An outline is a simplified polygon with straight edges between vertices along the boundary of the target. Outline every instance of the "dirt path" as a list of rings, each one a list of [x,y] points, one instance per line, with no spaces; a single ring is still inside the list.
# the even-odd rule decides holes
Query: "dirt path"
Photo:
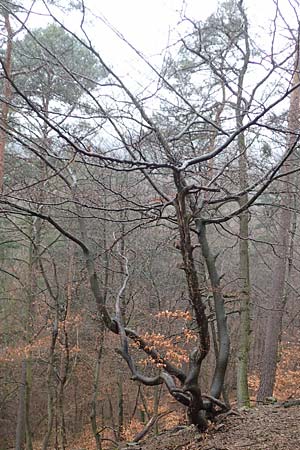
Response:
[[[138,450],[300,450],[300,407],[296,406],[285,408],[283,406],[271,405],[267,405],[240,412],[239,415],[231,415],[224,418],[218,423],[211,426],[207,433],[201,435],[192,427],[186,427],[182,429],[164,432],[155,437],[150,437],[143,442],[129,447],[123,447]]]

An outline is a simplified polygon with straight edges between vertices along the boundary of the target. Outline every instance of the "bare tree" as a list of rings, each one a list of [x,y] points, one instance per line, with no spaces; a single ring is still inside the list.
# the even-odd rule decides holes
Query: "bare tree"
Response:
[[[12,95],[12,90],[8,78],[5,78],[3,85],[3,98],[1,108],[1,118],[0,141],[0,190],[2,190],[3,183],[4,169],[4,160],[5,148],[7,139],[6,130],[8,126],[8,121],[9,107]],[[13,33],[10,21],[10,16],[8,11],[4,10],[3,14],[4,18],[4,24],[7,36],[4,64],[5,66],[5,70],[10,78],[12,74],[12,57],[13,37]]]
[[[228,408],[221,399],[230,352],[230,344],[225,297],[215,239],[215,229],[221,233],[229,223],[242,240],[240,249],[242,288],[246,298],[243,313],[240,355],[242,377],[240,403],[246,404],[248,400],[246,389],[249,325],[249,273],[247,240],[249,212],[257,207],[257,201],[276,182],[299,170],[298,165],[284,169],[289,159],[295,152],[297,140],[290,141],[286,153],[269,167],[247,175],[247,150],[255,160],[257,149],[256,138],[264,129],[287,136],[294,128],[286,130],[283,117],[280,127],[274,126],[271,117],[300,86],[299,79],[282,87],[280,73],[286,76],[295,50],[288,48],[284,53],[266,52],[262,66],[257,48],[253,48],[254,65],[259,65],[262,71],[246,89],[244,83],[250,60],[250,40],[247,18],[241,2],[232,2],[230,8],[238,8],[240,16],[227,15],[226,33],[236,42],[234,47],[220,45],[219,35],[211,37],[210,30],[224,25],[218,15],[212,15],[206,24],[191,22],[192,32],[181,41],[182,46],[193,55],[194,84],[206,80],[191,93],[187,84],[183,87],[176,82],[174,72],[159,72],[138,50],[133,49],[156,78],[157,84],[137,91],[105,61],[90,39],[85,27],[87,10],[83,8],[81,26],[84,37],[67,28],[46,2],[45,7],[59,34],[63,32],[80,49],[88,54],[105,78],[79,73],[73,63],[44,41],[41,32],[33,33],[17,14],[13,13],[14,20],[21,22],[29,39],[42,54],[48,70],[47,75],[57,87],[74,85],[71,100],[59,98],[60,104],[56,104],[56,89],[49,101],[39,101],[35,92],[27,92],[21,82],[12,78],[2,57],[0,62],[19,108],[18,127],[8,126],[5,131],[15,145],[21,147],[30,166],[38,161],[41,168],[36,181],[45,191],[42,199],[29,196],[33,182],[21,180],[15,187],[8,184],[0,200],[2,211],[5,215],[32,216],[48,223],[65,238],[74,242],[82,251],[90,291],[93,295],[99,316],[108,333],[119,335],[119,352],[129,368],[132,380],[147,386],[164,385],[172,397],[187,408],[189,420],[202,431],[207,428],[208,420]],[[136,320],[127,312],[122,313],[122,300],[127,292],[134,259],[125,251],[121,252],[122,266],[113,280],[107,277],[103,262],[99,255],[101,229],[105,220],[109,225],[110,243],[106,242],[103,252],[113,255],[118,244],[134,236],[136,248],[140,248],[139,232],[154,226],[175,236],[181,259],[181,265],[172,269],[173,276],[181,280],[186,303],[193,316],[193,326],[197,339],[194,348],[189,348],[189,364],[179,364],[152,344],[145,330],[136,329]],[[217,338],[215,365],[208,392],[202,392],[203,363],[210,350],[209,319],[216,322]],[[152,369],[143,371],[135,361],[138,349],[154,362]],[[162,105],[161,112],[169,111],[170,115],[162,120],[162,114],[153,114],[153,97]],[[61,402],[68,369],[66,365],[61,374]],[[212,318],[206,309],[207,299],[213,297],[214,308]],[[262,93],[260,87],[274,84],[271,95]],[[36,131],[40,125],[48,132],[42,138]],[[120,188],[122,177],[129,179],[126,189]],[[59,68],[57,78],[52,79],[52,66]],[[35,68],[35,73],[44,74],[44,65]],[[238,49],[242,55],[238,61],[233,58]],[[147,291],[139,302],[148,302]],[[92,421],[94,434],[97,438],[96,422]],[[201,41],[190,39],[196,32]],[[66,439],[62,438],[61,448],[66,448]],[[267,134],[266,138],[271,146],[272,136]],[[241,35],[244,47],[239,49]],[[221,103],[218,91],[221,85]],[[178,350],[174,344],[173,355]],[[105,194],[110,201],[103,201]]]
[[[299,53],[299,41],[300,35],[298,31],[296,39],[294,72],[293,73],[292,86],[297,88],[291,94],[288,118],[288,128],[290,133],[287,140],[288,152],[290,148],[294,148],[295,152],[286,157],[285,161],[281,168],[281,175],[285,177],[285,183],[280,196],[280,207],[278,223],[278,245],[276,265],[274,271],[274,277],[272,293],[272,309],[269,314],[266,326],[266,332],[262,360],[260,384],[257,396],[257,401],[260,402],[273,395],[278,357],[278,347],[282,329],[282,322],[286,303],[285,294],[285,284],[287,280],[288,269],[292,232],[292,222],[294,199],[293,192],[296,188],[295,177],[293,169],[297,160],[297,150],[299,138],[298,132],[299,128],[300,111],[299,70],[300,72]]]

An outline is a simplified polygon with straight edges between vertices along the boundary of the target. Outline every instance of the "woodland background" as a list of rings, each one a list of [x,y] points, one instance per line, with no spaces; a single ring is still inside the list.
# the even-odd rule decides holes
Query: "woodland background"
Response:
[[[300,397],[299,216],[299,136],[300,102],[298,1],[275,1],[265,30],[257,30],[247,13],[247,1],[229,0],[220,3],[216,12],[201,22],[181,14],[185,32],[164,50],[160,66],[133,49],[151,75],[130,81],[104,60],[89,31],[89,21],[94,20],[92,5],[79,1],[46,1],[27,3],[3,0],[0,4],[1,22],[0,216],[0,384],[0,449],[89,449],[114,448],[121,440],[132,440],[152,418],[153,431],[187,422],[186,410],[190,421],[204,430],[209,419],[232,405],[245,406],[274,397],[284,399]],[[37,3],[48,17],[47,27],[30,27]],[[74,30],[67,28],[63,18],[74,13]]]

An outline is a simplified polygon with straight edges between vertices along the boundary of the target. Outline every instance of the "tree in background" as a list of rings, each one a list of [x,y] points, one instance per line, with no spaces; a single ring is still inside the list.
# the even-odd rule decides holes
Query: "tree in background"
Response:
[[[92,89],[97,81],[97,77],[103,77],[96,60],[59,27],[51,25],[46,28],[27,33],[23,39],[15,42],[14,52],[9,57],[14,60],[14,71],[8,70],[7,63],[3,68],[6,75],[4,86],[9,84],[12,103],[12,115],[10,128],[5,122],[2,128],[4,135],[9,134],[9,129],[15,126],[18,131],[23,116],[28,114],[28,104],[35,104],[47,119],[59,124],[66,120],[71,111],[78,106],[83,93],[81,89]],[[29,246],[27,280],[23,280],[25,286],[24,311],[24,345],[30,348],[39,332],[40,323],[36,319],[36,301],[41,298],[42,289],[40,282],[43,254],[48,251],[53,243],[43,243],[45,235],[43,224],[40,218],[34,218],[27,229],[27,223],[23,224],[16,218],[12,218],[12,223],[29,239],[25,246]],[[50,296],[54,302],[54,314],[49,310],[49,319],[52,323],[52,340],[50,346],[48,377],[48,429],[44,441],[44,448],[48,447],[53,426],[54,404],[53,398],[54,372],[56,364],[55,355],[59,324],[63,327],[65,351],[67,351],[65,361],[57,370],[59,374],[59,393],[58,397],[62,446],[65,447],[64,412],[64,387],[70,379],[70,362],[67,333],[65,323],[69,312],[67,306],[63,315],[60,310],[62,298],[58,299],[54,288],[42,270]],[[18,154],[20,150],[11,145],[10,166],[12,170],[12,154],[16,160],[26,160],[30,168],[19,178],[14,180],[14,186],[10,182],[11,176],[7,176],[9,189],[22,191],[22,183],[31,184],[30,195],[23,197],[23,201],[39,204],[39,211],[43,213],[43,204],[56,187],[49,183],[48,169],[35,154],[30,155],[24,140],[23,155]],[[16,430],[16,448],[22,448],[26,433],[26,449],[32,448],[32,433],[30,423],[31,392],[34,384],[31,353],[26,351],[22,366],[22,378],[20,386],[18,416]],[[27,141],[38,148],[43,147],[43,152],[38,156],[45,161],[49,152],[55,151],[55,144],[52,140],[51,128],[32,114],[29,121],[26,135]],[[80,88],[67,71],[63,69],[56,62],[56,58],[63,58],[65,64],[75,70]],[[14,80],[17,86],[22,86],[25,95],[17,97],[11,88],[8,77]],[[19,134],[17,145],[23,144]],[[17,165],[13,162],[13,171]],[[86,63],[88,68],[82,68]],[[90,133],[87,128],[84,133]],[[9,106],[9,100],[5,105]]]
[[[180,68],[173,62],[163,74],[147,61],[157,82],[154,86],[133,87],[106,62],[88,37],[85,27],[87,10],[83,11],[81,29],[83,36],[67,29],[46,3],[53,25],[31,32],[25,23],[26,37],[15,45],[18,63],[26,71],[12,76],[1,61],[5,78],[9,80],[13,95],[14,122],[6,126],[15,157],[26,164],[28,177],[21,174],[23,165],[10,160],[17,182],[8,178],[1,200],[2,211],[9,221],[32,217],[44,226],[43,243],[48,252],[41,250],[41,293],[46,290],[45,303],[51,305],[46,315],[53,323],[49,357],[48,386],[56,379],[50,367],[55,367],[61,396],[55,400],[48,391],[49,408],[59,407],[67,394],[66,370],[58,371],[54,323],[62,316],[61,369],[68,360],[65,296],[59,304],[53,288],[66,278],[70,287],[77,276],[80,281],[77,310],[82,316],[90,292],[98,309],[94,314],[101,333],[104,325],[113,344],[119,339],[119,354],[127,364],[133,380],[141,385],[162,387],[187,409],[189,420],[201,430],[206,430],[209,420],[228,408],[222,399],[230,347],[228,318],[237,311],[226,299],[241,301],[242,328],[240,350],[239,404],[248,404],[247,371],[249,327],[249,218],[263,206],[260,202],[286,174],[282,172],[286,159],[296,152],[293,140],[282,158],[279,154],[267,165],[260,163],[258,156],[262,138],[271,148],[275,136],[290,136],[283,114],[278,114],[290,95],[298,89],[300,83],[282,85],[281,72],[288,77],[294,54],[294,47],[277,53],[274,47],[277,30],[275,21],[270,47],[262,55],[250,35],[251,29],[243,2],[226,2],[204,23],[191,22],[191,32],[182,40]],[[101,353],[101,337],[94,377],[93,410],[95,414],[100,357],[106,358],[102,368],[118,384],[119,422],[118,439],[124,422],[124,390],[131,388],[114,373],[120,361],[110,346],[107,355]],[[166,337],[159,332],[159,317],[178,318],[191,318],[190,328],[182,330],[179,325]],[[152,252],[161,249],[160,272],[142,275],[143,252],[147,255],[150,243]],[[66,424],[62,407],[56,425],[56,448],[67,448]],[[74,250],[76,257],[76,277],[67,274],[69,257],[62,246],[71,240],[81,251]],[[50,446],[53,415],[50,410],[43,448]],[[93,417],[93,431],[98,450],[101,446],[97,422]],[[214,342],[215,358],[207,363],[211,338]],[[59,233],[58,245],[48,250],[54,231]],[[233,282],[234,277],[222,271],[225,264],[241,282]],[[53,255],[55,271],[42,255]],[[160,112],[153,114],[153,98],[158,102]],[[81,70],[83,61],[88,62],[89,74]],[[224,253],[231,255],[232,261],[220,260]],[[236,252],[232,241],[240,243],[240,252]],[[90,356],[90,343],[86,342],[85,353]],[[94,329],[86,318],[86,327],[90,326],[89,337]],[[154,305],[160,315],[152,317]],[[14,20],[22,22],[22,18],[13,13]],[[145,354],[143,364],[139,360],[139,353]],[[55,278],[61,267],[61,280]],[[260,67],[259,74],[249,69]],[[113,413],[114,405],[110,401],[109,408]]]
[[[217,12],[208,18],[204,24],[193,23],[194,30],[192,42],[190,37],[184,43],[184,58],[181,62],[181,72],[190,70],[194,74],[201,71],[205,67],[210,72],[211,86],[211,91],[220,90],[218,102],[213,109],[215,113],[215,123],[219,125],[223,114],[235,114],[236,129],[242,130],[248,111],[252,108],[253,96],[247,98],[244,93],[246,76],[251,72],[250,58],[253,51],[250,42],[248,19],[242,2],[228,1],[220,5]],[[247,378],[250,342],[250,280],[249,257],[249,212],[247,207],[240,215],[239,241],[240,275],[240,341],[238,354],[237,375],[237,389],[238,405],[243,406],[249,406],[248,382]],[[247,139],[246,132],[242,131],[237,136],[237,147],[239,167],[238,171],[241,194],[235,199],[240,208],[248,204],[248,174]],[[212,129],[208,138],[208,145],[212,152],[217,143],[218,135],[217,129]],[[212,182],[217,173],[214,163],[209,162],[208,175]]]
[[[2,92],[1,119],[0,142],[0,190],[2,190],[3,183],[4,169],[4,157],[7,138],[6,134],[6,130],[8,123],[9,106],[11,99],[12,92],[11,87],[9,80],[5,78],[2,88]],[[12,58],[13,36],[13,31],[11,25],[9,11],[2,8],[0,3],[0,13],[4,20],[4,24],[1,24],[4,28],[6,36],[6,42],[5,55],[3,60],[5,67],[5,69],[9,77],[11,77],[12,69]]]
[[[293,168],[297,165],[298,157],[298,152],[300,108],[300,92],[298,87],[300,82],[299,73],[300,69],[299,56],[299,43],[300,35],[298,31],[298,35],[294,35],[295,45],[295,60],[291,84],[295,88],[291,94],[289,111],[288,116],[288,126],[289,134],[287,138],[287,150],[284,159],[284,163],[281,168],[281,175],[285,177],[285,184],[280,193],[280,205],[279,216],[277,224],[278,228],[278,242],[277,259],[274,271],[274,275],[271,310],[267,321],[259,389],[257,395],[257,401],[262,402],[268,397],[272,397],[275,384],[276,371],[278,359],[278,347],[281,339],[283,318],[286,304],[286,293],[288,278],[288,264],[291,257],[293,214],[295,190],[297,190],[296,173]],[[292,147],[296,150],[293,153],[289,154]]]

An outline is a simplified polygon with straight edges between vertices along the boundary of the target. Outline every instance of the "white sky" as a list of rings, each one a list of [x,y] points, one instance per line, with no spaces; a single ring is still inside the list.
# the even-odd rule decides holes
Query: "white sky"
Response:
[[[148,56],[158,54],[171,43],[173,42],[182,30],[180,24],[182,13],[185,13],[186,17],[198,20],[204,20],[217,9],[218,0],[104,0],[100,1],[94,0],[87,0],[88,6],[95,14],[106,18],[118,31],[122,33],[131,44]],[[118,62],[130,55],[129,54],[118,39],[110,35],[109,30],[98,23],[94,33],[101,49],[111,60],[116,58]],[[267,12],[273,0],[248,0],[252,16],[259,11],[259,17],[262,18]],[[104,36],[103,42],[100,36]]]
[[[116,29],[136,48],[140,51],[159,68],[162,63],[161,53],[164,49],[178,40],[184,33],[186,26],[182,24],[182,16],[197,20],[204,20],[217,9],[218,0],[86,0],[87,7],[97,16],[106,20]],[[148,71],[145,66],[128,46],[115,36],[103,22],[95,17],[94,25],[90,29],[90,33],[100,52],[107,62],[117,69],[118,74],[126,75],[133,80],[138,80],[144,72],[147,79]],[[263,23],[268,19],[272,19],[269,15],[274,5],[273,0],[244,0],[254,23]],[[154,75],[149,73],[149,78]],[[289,0],[278,0],[284,2]],[[90,26],[87,21],[87,28]]]
[[[133,51],[111,32],[102,20],[105,19],[116,29],[123,34],[129,42],[145,55],[146,59],[154,63],[159,71],[162,60],[161,54],[167,46],[179,39],[180,35],[184,35],[185,27],[181,22],[182,12],[188,17],[195,20],[205,20],[216,8],[218,0],[85,0],[85,4],[94,15],[87,14],[85,27],[93,43],[107,64],[113,67],[115,72],[122,77],[128,87],[136,94],[142,93],[148,95],[155,92],[156,86],[153,73],[136,55]],[[274,18],[274,0],[244,0],[250,21],[256,29],[262,31],[262,36],[267,33],[270,27],[270,23]],[[81,14],[72,12],[62,17],[60,11],[51,7],[55,15],[59,16],[64,21],[66,26],[73,31],[80,33]],[[287,6],[290,0],[278,0],[288,22],[292,23],[294,16],[290,9],[287,13]],[[47,26],[47,19],[37,15],[30,20],[32,27]],[[45,10],[41,8],[41,0],[37,0],[36,7],[40,13]],[[113,98],[115,94],[113,87],[109,99]],[[62,4],[68,0],[60,0]],[[263,38],[259,44],[265,43]],[[24,2],[30,2],[33,0],[24,0]],[[151,108],[155,105],[151,102]]]
[[[204,20],[217,8],[218,0],[85,0],[86,7],[91,10],[94,15],[93,19],[88,13],[85,27],[93,42],[108,64],[115,67],[118,74],[126,75],[134,79],[138,79],[146,69],[134,52],[110,31],[101,19],[105,19],[116,29],[125,36],[128,41],[159,67],[162,62],[161,54],[164,49],[178,39],[184,32],[185,28],[181,21],[182,14],[185,13],[186,17],[197,20]],[[248,9],[250,21],[256,26],[267,30],[274,15],[274,0],[244,0],[245,7]],[[76,31],[80,29],[81,14],[71,13],[63,17],[65,24],[71,29]],[[47,23],[41,16],[37,16],[31,20],[32,26],[39,27]],[[279,4],[285,12],[290,0],[279,0]],[[35,7],[42,11],[42,7],[38,0]],[[292,16],[291,11],[285,14]],[[68,0],[60,0],[62,4]],[[54,13],[59,13],[53,8]],[[24,0],[24,3],[31,0]]]
[[[107,21],[116,29],[135,47],[159,67],[162,62],[161,53],[167,46],[179,37],[179,24],[183,13],[190,17],[203,20],[215,10],[217,5],[217,0],[85,0],[86,9],[92,12],[93,17],[87,12],[86,17],[85,28],[94,44],[106,63],[114,67],[119,75],[125,75],[133,80],[138,78],[144,73],[150,76],[149,71],[133,51],[112,32],[103,21]],[[60,11],[53,6],[49,6],[52,11],[63,20],[66,26],[73,31],[80,30],[81,14],[73,13],[61,15]],[[37,0],[33,9],[37,14],[33,14],[29,22],[31,27],[37,27],[46,26],[49,20],[43,15],[46,11],[41,1]],[[24,0],[24,5],[31,5],[31,0]],[[67,4],[67,0],[60,0],[60,4]]]
[[[95,12],[104,16],[132,43],[144,52],[153,54],[158,52],[168,44],[169,32],[177,26],[180,19],[180,14],[185,10],[187,16],[195,17],[203,19],[213,12],[217,4],[217,0],[196,0],[188,1],[186,6],[182,0],[112,0],[97,2],[90,0],[90,6]]]
[[[168,45],[171,31],[173,40],[176,34],[176,29],[180,30],[179,22],[183,13],[189,18],[202,21],[216,9],[219,0],[85,0],[86,7],[92,11],[95,15],[106,19],[128,39],[131,43],[148,56],[158,53]],[[87,25],[99,47],[108,55],[115,58],[115,53],[121,59],[125,56],[118,40],[110,34],[109,29],[99,22],[90,29],[91,24],[88,20]],[[274,0],[244,0],[244,4],[249,13],[250,20],[256,25],[267,26],[267,22],[273,18],[274,10]],[[74,20],[76,14],[70,13],[63,18],[70,27],[78,26],[80,19]],[[30,22],[37,28],[47,22],[39,15]],[[34,5],[34,10],[41,12],[45,10],[39,0]],[[279,0],[279,6],[285,10],[290,0]],[[31,5],[31,0],[23,0],[25,4]],[[70,0],[60,0],[62,5]],[[56,10],[51,6],[52,11]],[[96,24],[96,16],[94,23]]]
[[[127,38],[130,42],[141,50],[146,53],[155,53],[168,44],[169,32],[177,27],[180,20],[180,16],[184,12],[187,17],[198,20],[203,20],[216,10],[218,0],[101,0],[86,0],[88,6],[94,13],[104,17]],[[268,19],[273,18],[269,15],[274,11],[274,4],[273,0],[245,0],[245,4],[254,22],[264,23]],[[287,0],[280,0],[281,5],[289,1]],[[106,41],[104,45],[113,44]]]

